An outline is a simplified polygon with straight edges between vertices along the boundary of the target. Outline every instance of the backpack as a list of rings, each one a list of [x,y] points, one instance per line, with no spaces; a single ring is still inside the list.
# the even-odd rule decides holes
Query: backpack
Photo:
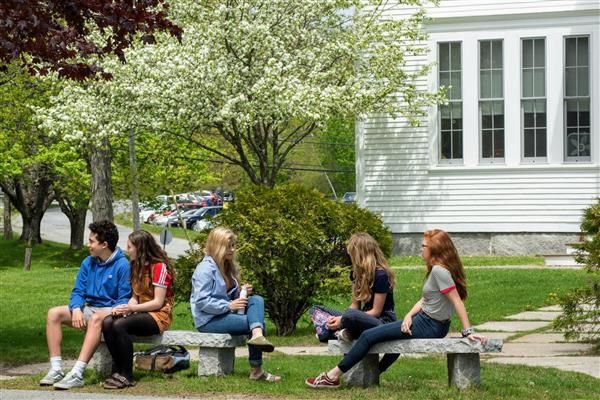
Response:
[[[316,332],[319,341],[325,343],[331,339],[335,339],[334,332],[329,330],[326,325],[328,318],[332,316],[341,316],[342,312],[320,305],[313,305],[309,310],[309,314]]]
[[[136,369],[143,370],[160,371],[166,373],[173,373],[190,367],[190,353],[182,346],[172,346],[160,345],[144,351],[134,353],[134,364]]]

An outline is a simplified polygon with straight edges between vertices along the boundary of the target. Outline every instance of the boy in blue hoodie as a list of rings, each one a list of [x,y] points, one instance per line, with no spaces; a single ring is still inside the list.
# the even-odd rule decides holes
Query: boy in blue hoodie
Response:
[[[102,321],[117,305],[126,304],[131,296],[130,275],[130,265],[122,252],[117,246],[119,235],[116,227],[111,221],[98,221],[89,225],[90,233],[88,243],[90,255],[82,261],[70,299],[70,304],[51,308],[48,312],[46,331],[51,367],[47,375],[40,381],[40,385],[45,386],[53,385],[55,389],[67,389],[84,386],[83,375],[84,370],[100,342]],[[77,361],[71,371],[65,375],[62,368],[61,350],[62,334],[62,324],[86,331],[84,341]]]

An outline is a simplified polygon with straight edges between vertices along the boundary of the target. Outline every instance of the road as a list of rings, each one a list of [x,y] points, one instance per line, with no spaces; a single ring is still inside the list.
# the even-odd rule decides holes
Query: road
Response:
[[[62,243],[69,244],[70,240],[70,227],[68,219],[58,208],[49,208],[42,219],[41,230],[41,235],[43,240],[48,240]],[[166,246],[165,250],[171,258],[176,258],[184,254],[189,248],[188,242],[182,239],[173,238],[172,242]],[[133,230],[128,227],[118,225],[119,235],[119,239],[118,246],[125,251],[128,236]],[[21,226],[21,220],[18,218],[13,221],[16,232],[20,232]],[[86,220],[86,227],[92,222],[92,216],[89,211]],[[84,239],[87,243],[87,238],[90,230],[86,229]],[[158,235],[154,235],[157,240],[158,242]]]

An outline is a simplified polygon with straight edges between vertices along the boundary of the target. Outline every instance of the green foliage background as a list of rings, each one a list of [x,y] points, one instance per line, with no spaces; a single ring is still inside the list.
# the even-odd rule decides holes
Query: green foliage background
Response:
[[[265,297],[266,310],[275,324],[279,335],[289,335],[294,331],[297,321],[317,297],[325,292],[330,296],[349,291],[348,275],[350,262],[345,251],[346,242],[353,233],[361,231],[369,232],[379,243],[386,256],[390,256],[392,243],[390,230],[382,224],[381,219],[370,212],[353,205],[347,205],[329,200],[317,191],[308,189],[296,184],[288,184],[271,189],[254,187],[241,192],[236,203],[226,212],[217,218],[216,225],[230,227],[238,236],[238,259],[242,267],[242,280],[251,282],[257,292]],[[180,300],[189,299],[192,272],[203,254],[197,251],[177,261],[178,296]],[[206,234],[197,239],[198,244],[203,244]]]

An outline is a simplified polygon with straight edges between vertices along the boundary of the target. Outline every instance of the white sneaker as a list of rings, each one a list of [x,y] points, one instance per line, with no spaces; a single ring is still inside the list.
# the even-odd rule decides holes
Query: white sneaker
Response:
[[[61,370],[50,369],[50,371],[40,380],[39,384],[42,386],[49,386],[62,380],[65,376],[64,372]]]
[[[59,389],[66,390],[73,388],[80,387],[84,386],[84,382],[83,377],[71,372],[69,372],[63,379],[53,385],[55,389]]]
[[[341,329],[335,333],[338,340],[344,342],[348,343],[352,343],[353,341],[353,339],[350,333],[347,329]]]

